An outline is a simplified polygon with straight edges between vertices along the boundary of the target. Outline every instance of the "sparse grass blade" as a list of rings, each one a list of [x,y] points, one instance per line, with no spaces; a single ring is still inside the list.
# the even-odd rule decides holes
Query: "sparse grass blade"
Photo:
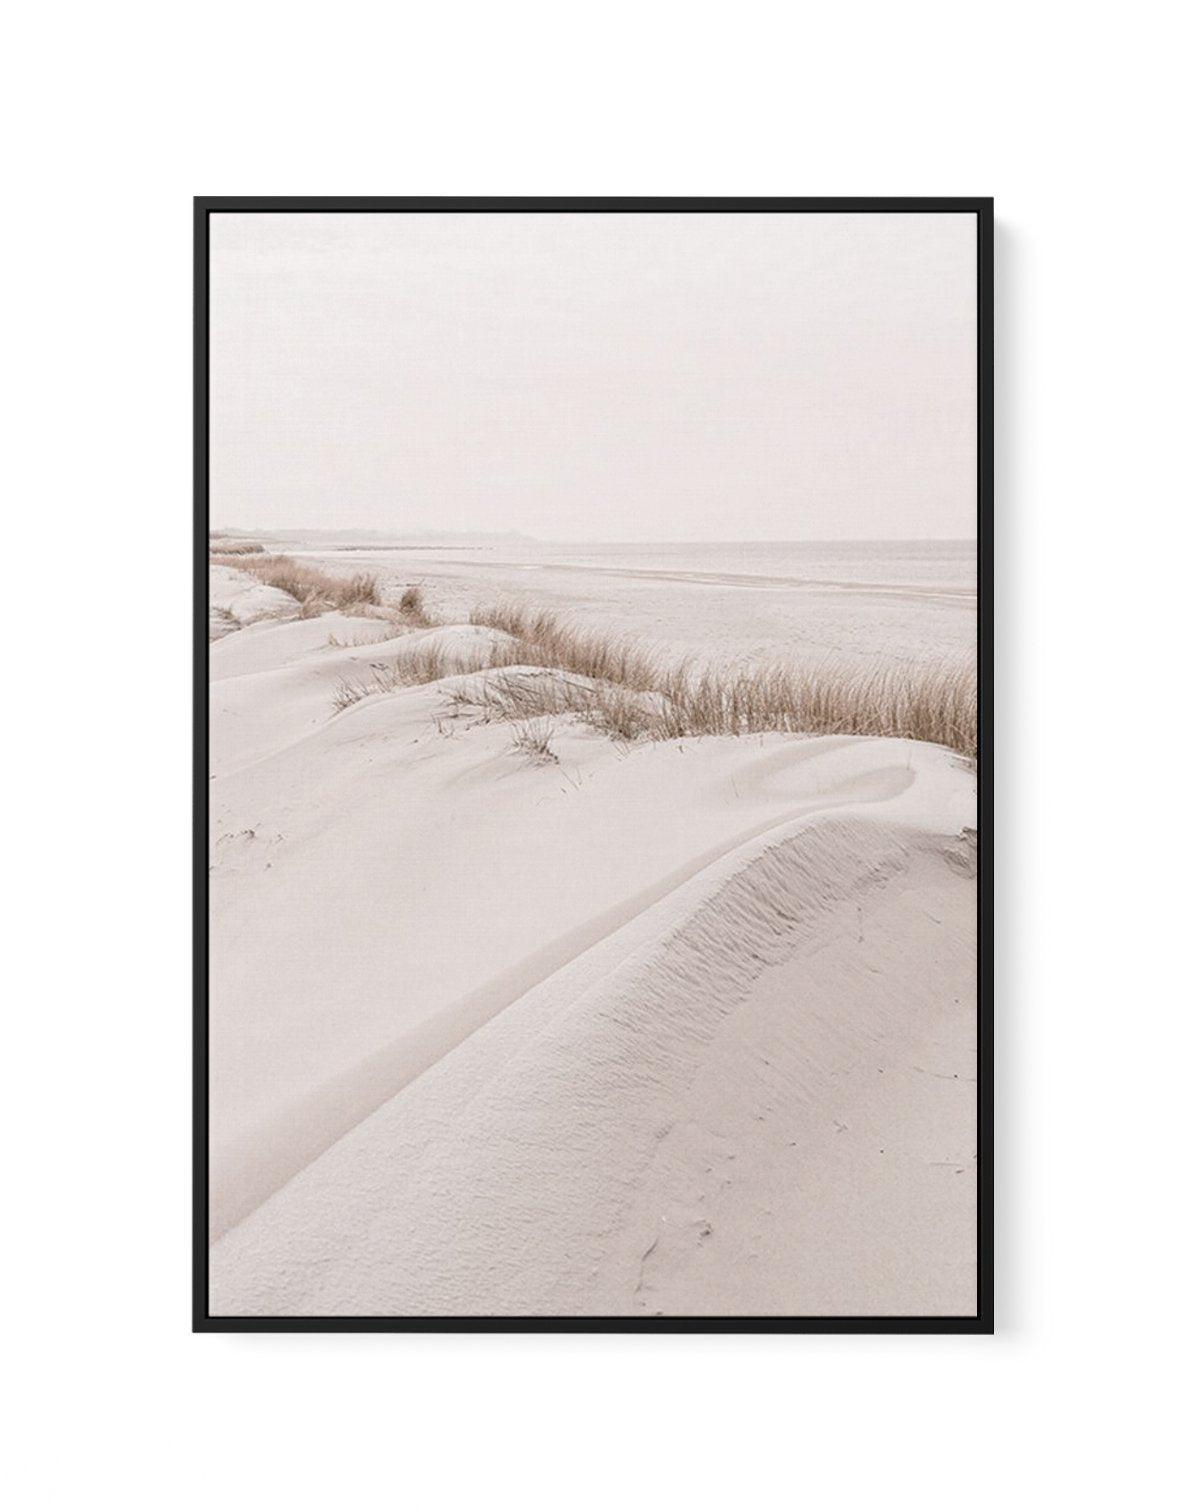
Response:
[[[557,763],[558,759],[551,746],[550,739],[553,732],[553,725],[549,720],[533,721],[526,720],[517,724],[512,742],[514,749],[537,764]]]

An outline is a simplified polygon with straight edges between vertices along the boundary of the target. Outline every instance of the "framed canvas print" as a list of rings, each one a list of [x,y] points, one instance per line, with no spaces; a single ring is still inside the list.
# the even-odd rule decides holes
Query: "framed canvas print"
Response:
[[[196,834],[194,1327],[198,1330],[533,1329],[985,1332],[991,1330],[990,641],[992,204],[988,199],[200,199],[195,202]]]

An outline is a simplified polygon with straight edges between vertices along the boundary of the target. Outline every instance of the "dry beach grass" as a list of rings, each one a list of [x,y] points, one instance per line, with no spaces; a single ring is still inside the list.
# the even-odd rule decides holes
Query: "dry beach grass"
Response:
[[[485,717],[518,722],[569,714],[623,742],[766,733],[839,734],[906,738],[948,747],[974,762],[977,754],[977,681],[973,661],[962,659],[914,663],[890,662],[867,666],[831,657],[811,664],[783,658],[751,665],[666,656],[649,645],[609,630],[584,628],[555,612],[503,602],[475,607],[469,620],[479,635],[426,640],[398,648],[364,677],[339,684],[333,703],[339,712],[368,697],[465,673],[496,672],[470,692],[469,699]],[[406,585],[397,601],[385,602],[377,577],[362,573],[342,577],[285,556],[242,551],[211,556],[214,565],[233,567],[290,596],[303,619],[340,609],[380,619],[397,631],[434,629],[438,624],[418,585]],[[548,669],[556,676],[512,675],[513,668]],[[461,708],[469,697],[460,689],[452,697]]]
[[[210,557],[211,564],[233,567],[251,574],[267,585],[285,592],[298,602],[302,616],[308,617],[334,609],[347,609],[354,606],[380,604],[378,580],[371,574],[357,574],[350,577],[340,577],[286,556],[270,554],[256,555],[252,548],[238,547],[231,552],[226,548]]]
[[[947,746],[973,761],[977,753],[977,683],[973,666],[962,661],[918,665],[888,664],[868,669],[831,659],[809,667],[782,660],[750,667],[667,659],[619,634],[577,628],[552,612],[502,605],[476,608],[470,623],[502,632],[504,638],[451,647],[426,643],[402,650],[365,680],[339,687],[335,705],[340,711],[365,697],[466,672],[497,672],[469,694],[456,692],[456,703],[472,702],[489,718],[522,721],[570,713],[619,740],[670,740],[696,736],[753,734],[767,732],[864,735],[907,738]],[[506,672],[506,668],[550,668],[568,677],[536,678]],[[421,624],[431,623],[418,597]]]

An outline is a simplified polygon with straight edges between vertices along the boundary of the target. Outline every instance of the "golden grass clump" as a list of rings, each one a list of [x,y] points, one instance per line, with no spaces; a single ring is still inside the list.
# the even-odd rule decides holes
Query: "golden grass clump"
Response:
[[[561,669],[592,680],[590,685],[507,679],[495,691],[495,706],[501,717],[530,717],[537,713],[574,713],[618,739],[668,739],[767,732],[874,735],[914,739],[947,746],[974,760],[977,754],[977,686],[974,666],[964,661],[923,665],[889,664],[871,667],[829,660],[810,666],[781,661],[746,669],[687,661],[668,662],[625,638],[600,631],[579,630],[551,613],[503,605],[475,610],[471,621],[506,630],[525,644],[524,663]]]
[[[410,585],[404,589],[396,607],[399,618],[409,624],[420,627],[431,627],[435,622],[428,612],[424,599],[423,591],[418,585]]]
[[[435,681],[457,673],[497,671],[474,688],[454,690],[452,703],[477,708],[482,716],[522,724],[561,715],[570,715],[622,742],[775,732],[817,735],[842,734],[905,738],[946,746],[975,761],[977,754],[977,683],[973,665],[965,661],[922,665],[890,664],[870,667],[830,660],[810,666],[782,661],[747,668],[667,659],[619,635],[576,628],[550,612],[502,605],[475,610],[471,622],[503,631],[513,639],[456,649],[425,645],[404,651],[364,682],[339,688],[335,707],[342,709],[374,693]]]
[[[531,664],[549,666],[625,687],[646,691],[655,687],[658,673],[653,655],[624,637],[611,632],[579,629],[549,611],[531,611],[516,605],[500,605],[486,608],[478,607],[472,612],[471,623],[489,626],[506,632],[529,647],[534,654],[528,658]]]
[[[662,727],[663,700],[661,695],[577,677],[548,674],[503,674],[483,679],[477,689],[457,691],[452,700],[460,706],[470,704],[478,708],[485,719],[525,721],[547,716],[570,715],[614,738],[628,743],[644,737],[666,738],[658,733]],[[520,659],[523,664],[530,659],[527,651]]]
[[[335,692],[334,704],[338,712],[372,695],[429,683],[457,674],[477,672],[485,669],[515,665],[520,659],[519,647],[501,643],[482,642],[476,645],[453,648],[433,643],[401,648],[386,664],[371,667],[369,676],[359,682],[342,682]]]
[[[360,573],[349,577],[340,577],[283,555],[231,555],[226,553],[210,558],[216,564],[236,567],[253,575],[266,584],[287,593],[299,603],[302,617],[308,617],[335,609],[346,610],[358,605],[378,605],[380,601],[378,582],[373,575]]]
[[[947,746],[974,760],[977,755],[977,688],[974,667],[964,662],[864,667],[830,660],[807,667],[782,662],[742,671],[684,666],[675,669],[663,686],[662,739],[711,734],[746,734],[773,731],[814,734],[850,734],[912,739]]]

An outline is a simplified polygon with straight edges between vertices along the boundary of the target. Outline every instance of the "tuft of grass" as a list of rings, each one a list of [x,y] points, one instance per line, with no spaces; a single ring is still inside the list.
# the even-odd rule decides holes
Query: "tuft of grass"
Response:
[[[335,649],[345,649],[358,648],[381,643],[392,638],[392,626],[381,626],[380,630],[374,634],[342,638],[332,633],[327,636],[327,647]]]
[[[397,608],[399,617],[406,623],[421,627],[430,627],[435,624],[426,607],[421,586],[411,585],[404,589],[398,602]]]
[[[455,697],[459,705],[472,703],[481,710],[484,720],[527,721],[541,717],[571,715],[619,741],[629,742],[656,735],[662,712],[662,696],[583,678],[548,673],[540,675],[515,674],[486,678],[476,691],[458,690]],[[529,651],[520,660],[532,660]]]
[[[558,759],[551,746],[550,741],[554,728],[552,722],[545,720],[540,721],[522,721],[516,725],[512,744],[514,749],[537,764],[557,764]]]
[[[618,741],[631,743],[643,738],[652,739],[667,739],[662,726],[662,699],[653,695],[639,694],[623,688],[600,684],[580,712],[585,723]]]
[[[348,610],[355,606],[378,605],[380,601],[378,582],[373,575],[360,573],[349,577],[341,577],[286,556],[231,554],[227,552],[210,558],[217,565],[233,566],[250,573],[263,582],[288,594],[298,602],[302,617],[309,617],[334,609]]]
[[[549,611],[532,611],[516,605],[500,605],[489,607],[477,606],[471,615],[471,622],[505,631],[537,653],[529,658],[532,664],[550,666],[591,678],[638,690],[651,690],[656,686],[658,671],[654,655],[625,637],[602,630],[583,630]]]
[[[371,668],[369,676],[358,682],[340,684],[335,693],[335,707],[339,711],[375,694],[430,683],[456,674],[477,672],[490,668],[515,665],[520,659],[520,648],[504,644],[481,643],[480,645],[451,649],[434,644],[403,647],[387,663]]]

